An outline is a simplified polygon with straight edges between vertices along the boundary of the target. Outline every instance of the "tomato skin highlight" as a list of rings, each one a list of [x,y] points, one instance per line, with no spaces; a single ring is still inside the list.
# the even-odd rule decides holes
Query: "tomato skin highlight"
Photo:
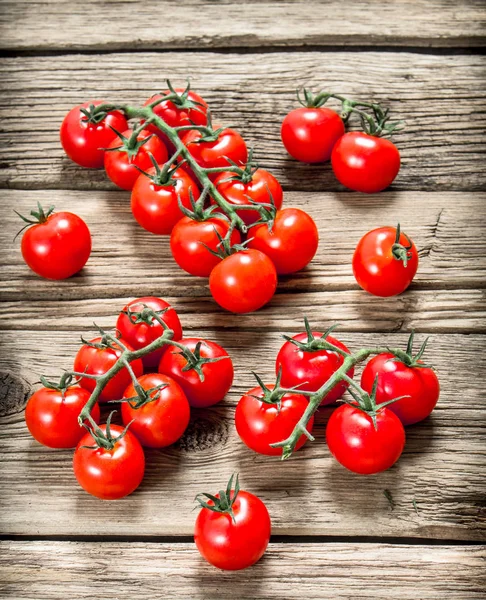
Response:
[[[87,118],[80,112],[80,108],[88,109],[91,105],[98,106],[106,102],[99,100],[86,102],[71,109],[65,117],[61,125],[60,132],[61,143],[65,152],[72,161],[85,168],[103,168],[105,150],[114,139],[118,139],[116,134],[109,126],[113,127],[118,131],[125,131],[128,127],[127,120],[120,111],[110,111],[100,123],[88,123]]]
[[[235,523],[233,523],[231,515],[227,513],[218,513],[206,508],[202,508],[196,520],[194,537],[197,548],[206,561],[220,569],[233,571],[244,569],[256,563],[263,555],[269,543],[271,532],[271,523],[268,511],[264,503],[257,496],[245,491],[240,491],[233,505]]]
[[[400,260],[394,257],[392,250],[396,237],[396,227],[382,227],[372,230],[363,236],[356,247],[352,262],[353,272],[357,282],[362,289],[376,296],[388,297],[400,294],[408,288],[417,272],[419,259],[417,250],[413,242],[402,233],[399,241],[405,248],[411,241],[412,247],[409,251],[410,255],[407,266]]]
[[[43,387],[37,390],[28,400],[25,411],[25,421],[30,432],[36,441],[50,448],[74,448],[87,431],[78,423],[78,416],[90,398],[90,392],[76,385],[68,388],[63,394],[59,391]],[[95,422],[99,424],[100,410],[96,403],[91,410],[91,415]]]
[[[209,277],[212,270],[222,259],[210,253],[206,246],[217,252],[220,242],[216,230],[223,239],[229,230],[230,225],[227,220],[215,216],[203,221],[197,221],[185,216],[175,226],[172,231],[170,242],[171,251],[174,259],[181,268],[192,275],[202,277]],[[230,238],[231,245],[238,244],[242,241],[239,231],[234,229]]]
[[[247,162],[248,154],[246,143],[239,133],[231,129],[227,128],[220,133],[217,140],[212,142],[197,142],[202,136],[201,132],[195,130],[189,131],[182,137],[182,141],[186,146],[192,156],[201,167],[208,168],[220,168],[230,166],[228,158],[238,165],[243,165]],[[217,175],[213,174],[209,174],[209,178],[214,180]],[[183,168],[191,169],[185,164]]]
[[[145,468],[145,457],[142,447],[137,438],[128,430],[124,437],[116,442],[112,451],[102,448],[90,449],[82,446],[95,446],[96,443],[90,433],[86,433],[76,448],[73,459],[73,467],[75,476],[80,486],[88,493],[103,500],[113,500],[122,498],[130,494],[137,489],[143,479]],[[117,425],[111,425],[110,429],[113,436],[118,438],[124,429]],[[100,429],[106,434],[106,426],[101,424]]]
[[[386,408],[381,409],[376,415],[377,429],[375,430],[371,417],[357,407],[345,404],[334,410],[328,422],[326,430],[326,439],[330,451],[339,463],[352,472],[360,474],[374,474],[388,469],[397,461],[403,450],[405,443],[405,433],[402,423],[395,414]]]
[[[209,284],[211,293],[215,301],[226,310],[236,313],[247,313],[257,310],[269,302],[275,293],[277,282],[277,272],[271,260],[259,250],[249,249],[233,253],[215,266],[210,275]]]
[[[369,393],[372,388],[375,377],[378,376],[378,384],[376,392],[376,403],[380,404],[397,397],[406,395],[411,397],[402,399],[387,406],[389,410],[396,414],[404,426],[410,425],[421,421],[429,416],[435,407],[439,398],[440,386],[438,379],[433,369],[426,367],[409,367],[400,361],[392,360],[394,355],[386,353],[373,357],[364,368],[361,379],[361,387]]]
[[[334,173],[340,183],[352,190],[368,194],[377,193],[389,187],[396,177],[400,168],[400,155],[396,146],[390,140],[369,135],[363,132],[348,132],[339,139],[333,150],[331,160]]]
[[[345,133],[344,123],[338,113],[326,107],[314,108],[300,107],[287,114],[282,123],[281,134],[282,141],[288,153],[296,160],[307,163],[320,163],[330,160],[333,148],[336,143]]]
[[[235,413],[235,423],[237,432],[241,439],[251,450],[263,455],[282,456],[282,448],[271,447],[271,444],[280,442],[288,438],[308,406],[308,402],[303,396],[296,394],[286,394],[281,400],[281,406],[280,411],[277,404],[268,404],[257,399],[253,396],[263,397],[263,390],[259,387],[255,387],[240,398]],[[307,442],[307,437],[303,433],[296,445],[295,450],[299,449]],[[312,432],[314,417],[312,416],[307,425],[308,433]],[[273,389],[274,385],[268,385],[268,389]]]

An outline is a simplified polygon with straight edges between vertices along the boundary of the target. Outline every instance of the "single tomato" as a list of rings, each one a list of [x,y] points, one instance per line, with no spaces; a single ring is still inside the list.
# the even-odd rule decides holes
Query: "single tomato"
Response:
[[[246,163],[248,156],[248,152],[246,144],[244,140],[239,133],[229,128],[220,128],[215,130],[210,129],[206,135],[197,130],[192,130],[183,135],[182,140],[192,156],[199,165],[204,168],[222,168],[230,166],[229,159],[238,165],[242,165]],[[210,174],[209,177],[213,179],[218,175]],[[188,168],[186,164],[183,168]]]

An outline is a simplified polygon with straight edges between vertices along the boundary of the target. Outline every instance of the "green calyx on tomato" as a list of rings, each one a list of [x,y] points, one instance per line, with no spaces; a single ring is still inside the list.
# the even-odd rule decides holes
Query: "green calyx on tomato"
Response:
[[[133,311],[128,304],[126,308],[120,312],[126,315],[132,324],[136,325],[144,323],[150,326],[154,325],[154,320],[161,325],[164,329],[168,329],[168,327],[161,317],[172,307],[168,306],[159,310],[155,310],[147,305],[142,303],[142,311]]]
[[[412,242],[408,236],[404,232],[403,234],[408,241],[407,247],[400,243],[400,236],[401,234],[400,225],[398,222],[396,230],[396,237],[395,242],[392,247],[392,253],[395,259],[403,261],[405,269],[407,267],[408,261],[412,256],[411,250],[413,246]]]
[[[98,331],[100,335],[99,341],[89,341],[85,339],[81,334],[80,338],[83,346],[87,346],[101,350],[109,348],[110,349],[116,350],[115,339],[113,335],[106,332],[94,322],[94,326]],[[116,339],[120,338],[121,336],[117,330],[115,334]]]
[[[198,110],[203,113],[204,111],[199,108],[204,106],[203,104],[192,99],[189,96],[191,88],[189,79],[188,78],[186,87],[180,94],[175,90],[170,80],[167,78],[166,83],[170,93],[164,95],[161,92],[161,97],[149,105],[152,108],[156,107],[159,103],[170,101],[180,110]]]
[[[191,206],[191,210],[184,206],[179,195],[178,200],[178,205],[181,212],[190,219],[201,222],[207,220],[212,217],[214,212],[219,207],[216,205],[212,205],[206,208],[205,207],[205,202],[209,191],[207,186],[202,191],[200,196],[196,202],[191,188],[189,191],[189,199]],[[229,221],[228,217],[224,214],[218,214],[218,217]]]
[[[236,253],[241,251],[248,250],[247,245],[251,240],[251,238],[241,243],[232,244],[231,237],[233,230],[231,226],[226,235],[223,238],[220,233],[215,228],[215,234],[217,235],[219,242],[217,250],[214,250],[202,242],[201,242],[211,254],[219,258],[223,259],[228,257]]]
[[[32,219],[24,216],[14,209],[14,211],[26,224],[23,228],[19,230],[15,237],[16,238],[27,228],[31,225],[35,225],[45,223],[50,215],[54,213],[54,206],[50,206],[46,212],[38,201],[37,206],[38,207],[37,211],[33,210],[30,212],[30,216],[34,218]]]
[[[126,398],[122,401],[127,403],[130,407],[134,409],[138,409],[146,405],[159,399],[161,396],[160,392],[165,388],[169,387],[169,383],[163,383],[145,390],[138,382],[133,382],[133,386],[138,395]]]
[[[433,369],[432,365],[421,363],[421,359],[426,349],[429,338],[427,337],[422,344],[419,351],[414,356],[413,351],[413,345],[415,332],[412,331],[408,341],[406,351],[402,351],[399,349],[394,349],[392,352],[396,358],[390,360],[399,361],[412,368],[429,368]]]
[[[233,173],[232,175],[218,181],[219,185],[220,184],[232,181],[240,181],[246,184],[250,183],[253,179],[253,176],[260,167],[259,164],[253,161],[253,148],[251,148],[248,155],[248,159],[244,167],[240,166],[232,160],[228,158],[230,165],[226,170]]]
[[[177,180],[172,176],[176,170],[180,167],[182,163],[175,164],[175,160],[180,155],[180,149],[165,163],[163,167],[160,167],[152,153],[148,151],[147,152],[154,169],[154,174],[151,174],[145,171],[136,165],[134,165],[138,171],[149,179],[157,186],[161,187],[176,186]],[[149,139],[150,138],[146,138],[145,141]]]
[[[44,387],[48,389],[57,391],[61,393],[63,398],[68,389],[79,384],[79,379],[74,377],[72,373],[68,372],[64,372],[60,378],[58,383],[49,380],[44,376],[40,376],[40,381]]]
[[[182,127],[176,127],[175,129],[178,131],[182,131],[193,130],[198,131],[201,135],[201,137],[190,141],[194,144],[199,144],[207,142],[216,142],[222,132],[226,130],[231,128],[231,126],[224,127],[220,127],[216,129],[213,127],[211,114],[209,108],[207,111],[207,125],[193,125]]]
[[[129,159],[131,160],[135,158],[139,152],[141,147],[145,145],[153,136],[155,134],[149,135],[141,139],[137,139],[140,134],[147,126],[150,122],[150,120],[143,123],[136,128],[134,128],[129,138],[111,126],[110,127],[120,140],[122,142],[119,146],[107,148],[104,149],[105,152],[123,152],[127,154]]]
[[[103,121],[106,117],[108,113],[112,110],[116,109],[116,107],[108,106],[104,104],[96,106],[94,104],[90,104],[87,108],[81,107],[80,106],[79,110],[83,116],[82,120],[89,124],[97,124]]]
[[[233,511],[233,506],[240,490],[239,481],[239,475],[233,473],[230,478],[227,485],[226,490],[219,491],[218,497],[208,493],[200,493],[196,495],[195,500],[202,508],[206,508],[214,512],[223,513],[227,513],[231,515],[233,522],[235,522],[235,517]],[[210,505],[205,499],[205,498],[212,502]],[[233,480],[236,482],[233,490]]]
[[[302,391],[298,389],[304,384],[297,385],[290,388],[281,387],[282,372],[282,368],[280,368],[276,377],[275,385],[271,387],[267,386],[256,372],[251,371],[257,381],[257,382],[263,393],[262,395],[257,396],[250,394],[248,395],[265,404],[276,404],[280,408],[282,399],[286,394],[295,393],[306,396],[311,396],[313,392]],[[313,440],[314,438],[309,434],[309,439]]]
[[[328,328],[326,332],[322,334],[322,336],[316,338],[311,328],[307,317],[304,317],[305,329],[308,337],[307,341],[303,342],[286,335],[283,336],[285,340],[295,345],[303,352],[315,352],[323,350],[332,351],[336,352],[344,357],[348,356],[348,353],[328,341],[327,337],[340,325],[337,323]]]
[[[174,354],[180,354],[186,359],[187,363],[181,370],[183,372],[194,370],[197,374],[201,382],[204,382],[205,378],[203,370],[203,365],[210,363],[214,363],[224,359],[229,359],[229,355],[210,358],[201,356],[201,347],[204,342],[205,341],[201,340],[197,342],[197,344],[192,352],[188,347],[173,341],[173,345],[179,348],[181,352],[174,352]]]
[[[88,425],[83,422],[83,425],[91,435],[95,442],[95,446],[82,446],[83,448],[92,449],[102,448],[106,450],[112,450],[119,441],[127,434],[130,424],[128,424],[119,436],[113,437],[110,429],[112,417],[117,411],[112,411],[107,418],[105,432],[103,432],[94,420],[90,417],[88,417],[90,424]]]

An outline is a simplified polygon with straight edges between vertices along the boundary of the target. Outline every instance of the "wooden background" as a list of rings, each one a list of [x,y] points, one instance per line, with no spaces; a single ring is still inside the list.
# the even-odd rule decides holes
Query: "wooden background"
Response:
[[[317,1],[257,1],[241,3],[193,0],[82,2],[20,0],[0,2],[1,51],[0,84],[1,287],[0,460],[0,597],[19,600],[102,598],[230,598],[243,599],[330,598],[375,599],[484,598],[484,461],[485,297],[486,266],[484,170],[485,134],[485,13],[482,0]],[[281,281],[273,302],[258,313],[237,317],[219,310],[209,296],[207,282],[183,274],[171,259],[167,240],[144,232],[131,218],[128,193],[115,191],[102,172],[81,170],[63,156],[57,132],[66,110],[90,97],[139,103],[163,88],[166,76],[180,86],[188,75],[221,123],[234,125],[255,148],[257,158],[283,182],[286,206],[303,206],[317,220],[321,238],[319,254],[307,270]],[[71,468],[72,452],[46,450],[31,439],[23,422],[23,407],[40,374],[55,375],[70,365],[82,334],[89,334],[93,321],[108,328],[127,299],[147,294],[163,296],[180,312],[186,332],[208,336],[226,347],[236,363],[235,386],[221,405],[195,412],[187,434],[169,450],[147,452],[147,476],[136,494],[111,504],[91,498],[77,487]],[[431,336],[427,358],[437,366],[443,393],[431,419],[407,429],[407,445],[398,465],[383,474],[364,478],[347,473],[331,458],[323,439],[329,408],[317,416],[316,441],[285,463],[251,453],[237,438],[233,423],[234,403],[252,383],[251,368],[270,380],[282,334],[300,331],[304,313],[318,329],[339,321],[341,337],[353,350],[376,341],[404,345],[410,331]],[[404,163],[395,184],[386,193],[369,197],[342,191],[328,166],[307,166],[288,159],[279,138],[279,123],[294,103],[294,89],[302,83],[383,102],[408,123],[405,131],[395,136]],[[274,536],[264,560],[250,570],[228,575],[205,565],[192,543],[194,495],[201,490],[214,491],[237,469],[244,487],[262,497],[272,514]],[[75,212],[87,220],[93,234],[93,254],[83,273],[56,284],[37,278],[22,262],[18,242],[11,242],[20,224],[12,209],[28,214],[37,201]],[[349,267],[354,245],[369,228],[399,221],[420,249],[421,261],[416,281],[404,295],[383,301],[358,290]],[[390,507],[383,490],[391,492],[395,508]]]

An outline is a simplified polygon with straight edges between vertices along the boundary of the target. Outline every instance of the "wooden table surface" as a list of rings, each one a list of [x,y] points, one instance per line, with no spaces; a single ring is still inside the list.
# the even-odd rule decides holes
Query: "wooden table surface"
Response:
[[[241,3],[192,0],[99,2],[13,0],[1,2],[0,129],[1,251],[0,524],[0,597],[18,600],[102,598],[273,599],[301,598],[448,599],[484,598],[485,485],[484,480],[485,349],[486,216],[484,187],[485,118],[485,12],[482,0],[317,1],[253,1]],[[92,97],[138,104],[163,87],[166,76],[180,86],[187,76],[211,106],[219,122],[236,126],[255,148],[257,159],[283,182],[286,205],[305,207],[317,220],[321,240],[318,255],[305,271],[282,279],[273,302],[255,314],[236,316],[220,311],[209,296],[207,282],[185,275],[171,259],[167,241],[141,230],[130,215],[129,194],[115,190],[103,173],[81,170],[64,156],[58,140],[59,123],[70,107]],[[188,333],[201,334],[225,345],[235,361],[235,385],[221,405],[194,413],[187,433],[172,449],[147,452],[147,475],[136,494],[110,504],[88,496],[77,486],[71,469],[72,451],[51,451],[33,442],[25,427],[22,410],[41,373],[53,376],[70,365],[82,334],[89,335],[93,322],[109,328],[126,299],[148,294],[163,296],[177,308]],[[233,423],[234,404],[252,384],[252,368],[270,380],[281,334],[300,331],[305,313],[318,330],[338,321],[342,340],[354,349],[374,343],[404,344],[412,328],[421,339],[430,334],[427,359],[436,365],[443,393],[431,419],[407,429],[407,446],[398,464],[385,473],[363,478],[347,472],[332,459],[323,439],[329,408],[317,415],[316,440],[286,463],[252,453],[238,440]],[[327,165],[309,166],[289,160],[279,139],[279,123],[294,103],[294,88],[301,84],[381,101],[407,122],[406,130],[394,137],[402,155],[402,170],[387,193],[367,197],[342,190]],[[239,471],[242,485],[265,500],[272,516],[274,537],[264,558],[253,568],[239,573],[221,573],[203,562],[192,543],[194,494],[202,490],[215,492],[233,471]],[[22,262],[18,242],[11,242],[20,224],[12,209],[27,214],[37,202],[76,212],[86,220],[93,234],[93,252],[87,267],[72,279],[56,283],[37,278]],[[392,299],[373,298],[358,289],[349,265],[355,243],[370,228],[399,221],[420,248],[421,261],[417,277],[407,293]],[[393,495],[393,510],[384,495],[386,489]]]

